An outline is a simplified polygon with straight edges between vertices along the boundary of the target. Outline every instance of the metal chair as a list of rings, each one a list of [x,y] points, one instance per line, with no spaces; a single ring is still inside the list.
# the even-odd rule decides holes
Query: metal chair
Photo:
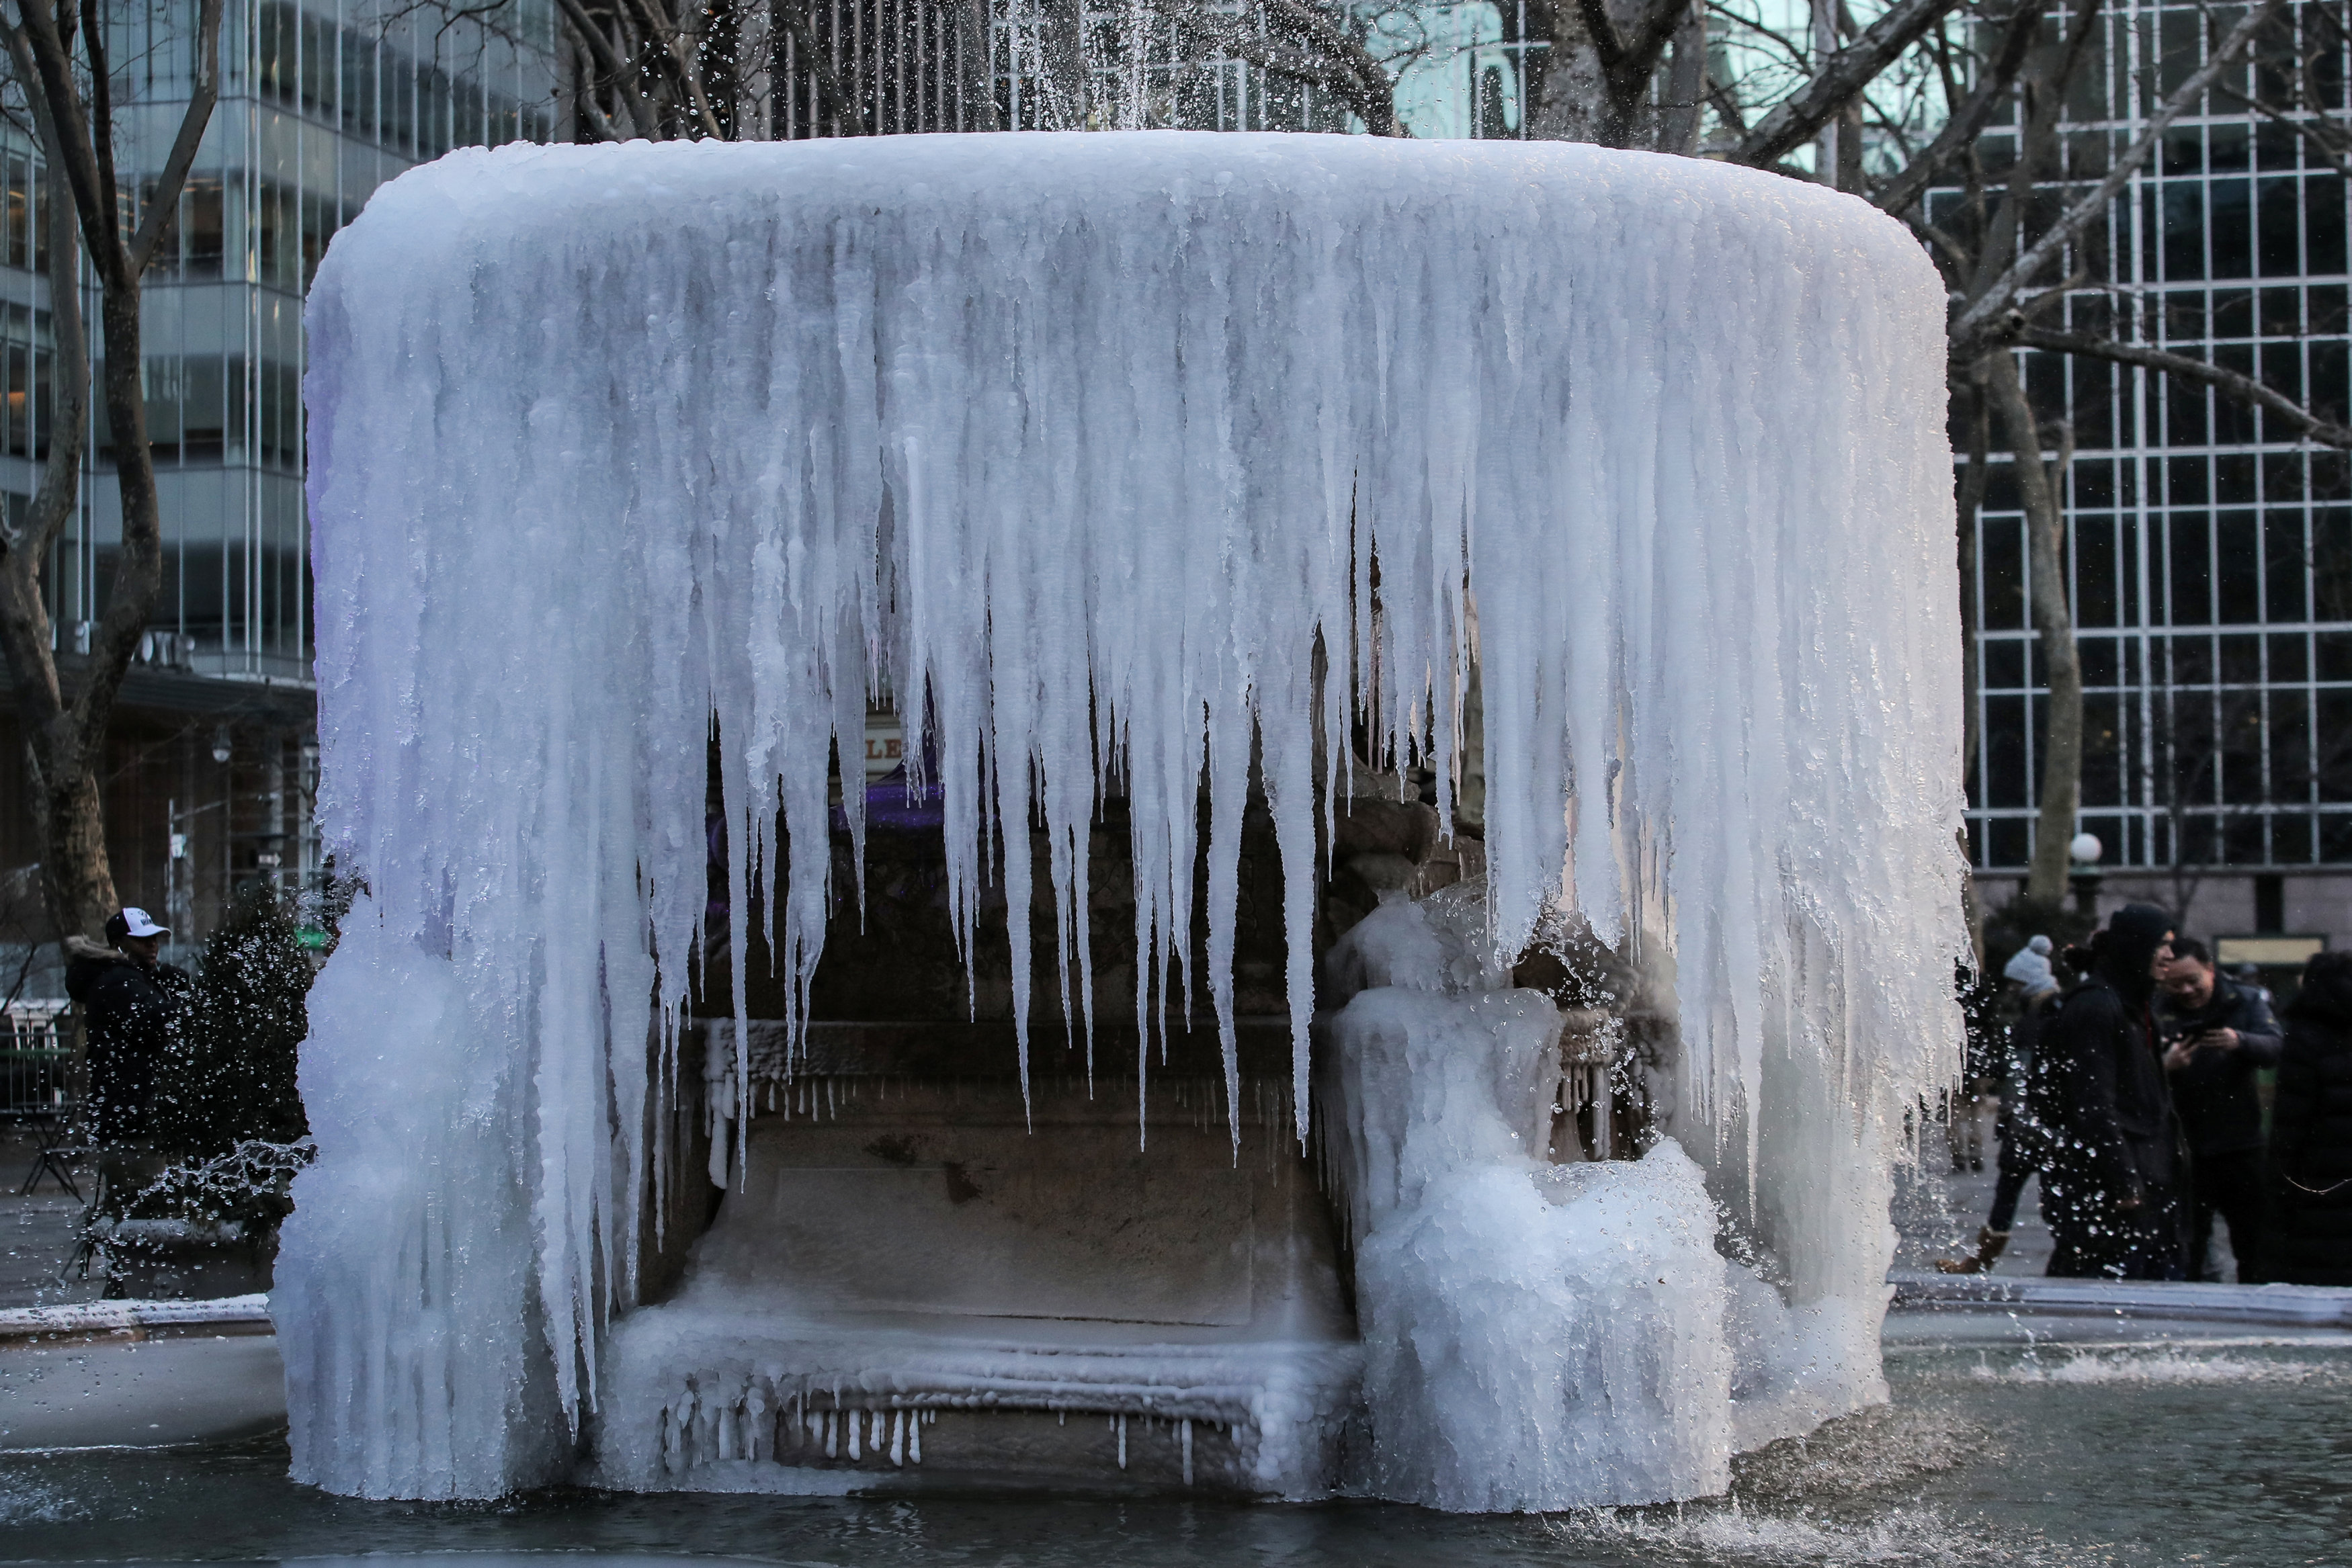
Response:
[[[39,1140],[32,1164],[19,1189],[19,1196],[32,1196],[44,1179],[54,1179],[68,1196],[82,1197],[70,1168],[70,1156],[79,1151],[71,1138],[81,1107],[74,1087],[75,1053],[59,1031],[62,1007],[9,1008],[0,1046],[0,1117],[34,1132]]]

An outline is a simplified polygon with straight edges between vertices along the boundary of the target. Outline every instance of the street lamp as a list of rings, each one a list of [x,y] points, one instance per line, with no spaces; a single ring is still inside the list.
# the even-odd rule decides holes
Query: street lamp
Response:
[[[2074,867],[2070,879],[2077,909],[2083,915],[2095,923],[2097,918],[2096,900],[2101,881],[2096,869],[2104,852],[2103,841],[2094,833],[2083,831],[2069,841],[2068,852]]]
[[[229,732],[226,726],[216,727],[213,742],[211,755],[215,763],[226,764],[230,758],[232,752]]]

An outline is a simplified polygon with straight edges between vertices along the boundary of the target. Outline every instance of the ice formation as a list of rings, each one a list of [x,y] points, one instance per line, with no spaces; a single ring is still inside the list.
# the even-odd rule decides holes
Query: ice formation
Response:
[[[1701,1169],[1670,1135],[1637,1161],[1559,1162],[1551,1157],[1553,1112],[1562,1079],[1559,1013],[1542,993],[1512,988],[1486,946],[1482,899],[1465,887],[1381,908],[1345,936],[1328,959],[1330,1051],[1320,1104],[1355,1244],[1356,1301],[1368,1364],[1362,1399],[1371,1439],[1366,1483],[1380,1495],[1460,1511],[1524,1511],[1667,1500],[1722,1491],[1731,1454],[1883,1396],[1875,1344],[1883,1288],[1790,1303],[1752,1267],[1718,1251],[1719,1214]],[[1815,1133],[1811,1171],[1759,1171],[1783,1204],[1820,1203],[1826,1212],[1807,1240],[1842,1257],[1807,1260],[1880,1280],[1888,1263],[1885,1147],[1865,1138]]]
[[[1139,971],[1167,979],[1205,856],[1210,981],[1228,1036],[1234,871],[1245,786],[1261,776],[1280,840],[1300,1116],[1306,1115],[1316,816],[1358,712],[1383,754],[1420,748],[1449,777],[1472,653],[1482,673],[1489,876],[1482,964],[1568,906],[1672,996],[1681,1044],[1660,1082],[1668,1126],[1758,1270],[1642,1396],[1707,1437],[1559,1432],[1571,1461],[1464,1449],[1439,1500],[1486,1507],[1597,1497],[1612,1466],[1650,1465],[1662,1492],[1710,1486],[1723,1445],[1868,1396],[1875,1381],[1889,1127],[1953,1063],[1958,682],[1938,284],[1905,233],[1855,201],[1753,172],[1580,146],[1138,133],[893,138],[793,144],[525,148],[455,154],[386,185],[330,249],[308,308],[323,826],[366,890],[314,995],[302,1082],[321,1155],[298,1183],[273,1303],[288,1360],[296,1475],[342,1493],[481,1497],[561,1472],[597,1386],[602,1322],[633,1298],[649,1126],[665,1085],[645,1046],[684,999],[706,906],[705,756],[716,716],[735,910],[765,881],[775,949],[804,984],[824,930],[829,758],[881,682],[929,727],[961,918],[991,874],[1021,909],[1042,871],[1066,940],[1087,939],[1087,821],[1113,775],[1133,821]],[[1500,1280],[1491,1224],[1444,1218],[1482,1190],[1540,1222],[1537,1256],[1580,1269],[1611,1225],[1657,1220],[1634,1250],[1670,1281],[1703,1272],[1718,1242],[1687,1162],[1668,1150],[1601,1177],[1462,1176],[1524,1108],[1503,1085],[1464,1149],[1391,1152],[1398,1190],[1373,1206]],[[1391,1079],[1532,1036],[1472,980],[1370,988],[1342,1019],[1367,1118],[1413,1116]],[[1499,1306],[1407,1292],[1379,1310],[1467,1341],[1508,1332]],[[1374,1385],[1450,1402],[1505,1365],[1491,1344]],[[1054,848],[1045,867],[993,822],[1035,811]],[[1530,1284],[1528,1311],[1577,1311],[1591,1285]],[[1399,1271],[1443,1261],[1400,1236]],[[1747,1388],[1746,1416],[1694,1379]]]

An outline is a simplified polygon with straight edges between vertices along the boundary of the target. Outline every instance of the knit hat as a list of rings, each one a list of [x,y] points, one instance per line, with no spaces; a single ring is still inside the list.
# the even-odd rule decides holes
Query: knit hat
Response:
[[[2048,936],[2037,935],[2031,938],[2027,946],[2011,957],[2003,969],[2004,977],[2021,984],[2029,998],[2056,989],[2057,985],[2049,956],[2053,945]]]

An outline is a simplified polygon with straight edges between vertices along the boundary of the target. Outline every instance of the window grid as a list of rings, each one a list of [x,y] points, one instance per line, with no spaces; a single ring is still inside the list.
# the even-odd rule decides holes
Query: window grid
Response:
[[[2065,476],[2066,563],[2086,687],[2083,826],[2102,838],[2107,864],[2139,867],[2188,863],[2260,867],[2352,863],[2352,492],[2342,455],[2308,448],[2204,388],[2182,388],[2139,370],[2028,352],[2021,364],[2040,407],[2071,413],[2075,455]],[[2078,329],[2133,335],[2262,376],[2340,421],[2347,414],[2347,233],[2342,179],[2306,160],[2299,138],[2216,96],[2173,128],[2161,152],[2065,265],[2103,283],[2068,296],[2066,323]],[[2039,779],[2040,685],[2025,610],[2031,585],[2021,517],[2005,459],[1990,464],[1974,569],[1979,745],[1969,777],[1970,845],[1982,869],[2021,870],[2032,855]],[[2066,123],[2063,146],[2071,178],[2095,179],[2138,130],[2140,67],[2164,41],[2155,90],[2168,92],[2197,65],[2199,12],[2143,5],[2110,16],[2108,91],[2130,114]],[[2339,55],[2322,87],[2341,109],[2347,64]],[[1987,136],[1990,157],[2013,145],[2014,124]]]

